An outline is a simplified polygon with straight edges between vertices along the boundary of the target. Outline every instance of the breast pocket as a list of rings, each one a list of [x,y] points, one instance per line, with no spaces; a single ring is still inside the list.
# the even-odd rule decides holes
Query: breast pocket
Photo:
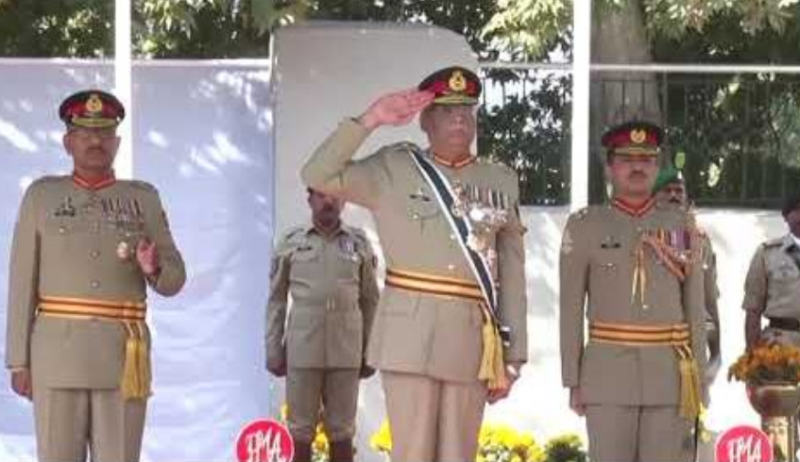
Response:
[[[337,265],[337,277],[340,284],[357,284],[359,280],[361,264],[362,264],[362,257],[357,251],[345,251],[340,249],[337,253],[336,261]]]
[[[322,272],[324,269],[321,260],[321,250],[315,247],[307,246],[309,247],[301,247],[292,252],[290,261],[291,263],[291,276],[294,281],[317,281],[323,276]]]
[[[782,261],[770,268],[770,279],[778,284],[784,284],[796,282],[800,277],[800,271],[795,263],[791,261]]]
[[[596,258],[593,259],[591,266],[591,272],[592,276],[602,279],[613,279],[618,277],[621,270],[620,268],[624,258],[625,252],[620,248],[609,249],[603,248],[597,254]]]
[[[46,245],[55,245],[58,247],[63,247],[68,246],[75,241],[75,239],[87,232],[88,228],[86,221],[76,217],[48,217],[43,225],[43,234]]]

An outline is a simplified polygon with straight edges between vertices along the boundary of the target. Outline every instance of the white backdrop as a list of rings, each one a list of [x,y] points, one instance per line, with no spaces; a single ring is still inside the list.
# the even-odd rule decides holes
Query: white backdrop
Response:
[[[168,210],[171,227],[188,266],[188,283],[176,298],[150,297],[150,322],[154,336],[154,395],[149,404],[143,461],[217,461],[234,459],[233,442],[244,423],[269,413],[271,399],[264,365],[263,330],[273,224],[273,175],[269,75],[267,63],[140,63],[134,66],[134,177],[155,183]],[[70,163],[60,144],[63,129],[55,111],[62,98],[72,92],[92,85],[107,89],[114,83],[111,66],[95,63],[61,64],[50,61],[0,61],[0,204],[0,349],[4,348],[8,256],[13,224],[23,189],[35,176],[70,171]],[[0,373],[0,461],[34,460],[32,406],[11,393],[7,373]]]
[[[264,371],[263,326],[272,231],[306,220],[307,210],[296,170],[312,148],[344,117],[358,112],[380,91],[414,84],[439,53],[467,65],[471,62],[462,39],[446,31],[424,28],[389,28],[372,25],[347,30],[343,25],[300,37],[287,28],[284,45],[297,46],[278,63],[275,85],[282,96],[276,100],[271,95],[269,70],[267,64],[218,62],[140,63],[134,67],[134,176],[156,184],[169,211],[171,226],[188,265],[188,282],[183,292],[171,300],[152,296],[150,321],[155,335],[155,395],[150,402],[143,461],[232,461],[234,437],[242,425],[255,417],[274,415],[283,398],[280,381],[270,381]],[[34,177],[55,172],[68,172],[70,164],[59,142],[63,129],[56,116],[56,107],[67,93],[89,86],[109,88],[113,80],[110,65],[0,60],[0,255],[0,351],[4,348],[7,265],[12,226],[23,189]],[[504,422],[532,431],[540,440],[567,430],[583,433],[583,422],[569,412],[560,379],[557,327],[557,258],[566,208],[525,208],[522,215],[527,227],[526,258],[529,305],[530,361],[509,400],[488,409],[487,420]],[[786,232],[778,213],[740,210],[701,211],[699,219],[711,235],[718,252],[725,369],[743,347],[742,284],[750,257],[760,240]],[[0,461],[33,461],[32,408],[10,392],[7,374],[0,372]],[[725,382],[724,371],[712,390],[711,426],[716,429],[758,421],[746,402],[742,385]],[[378,376],[365,383],[359,408],[358,442],[361,460],[380,460],[367,446],[369,436],[385,415]],[[405,130],[386,129],[371,139],[371,146],[406,137],[417,129],[413,126]],[[349,210],[349,220],[370,227],[363,211]],[[278,151],[272,153],[272,106],[275,110]]]

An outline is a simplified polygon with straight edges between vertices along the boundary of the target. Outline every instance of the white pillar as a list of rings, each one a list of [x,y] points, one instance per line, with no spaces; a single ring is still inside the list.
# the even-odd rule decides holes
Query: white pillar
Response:
[[[588,150],[589,146],[590,94],[591,38],[592,0],[573,0],[573,57],[572,76],[573,92],[572,96],[571,183],[571,209],[575,210],[588,204],[589,160]]]
[[[115,36],[114,67],[115,82],[114,87],[114,93],[120,100],[126,108],[126,119],[117,131],[122,139],[115,163],[115,171],[119,178],[128,179],[133,176],[132,129],[132,116],[133,112],[132,101],[131,35],[131,17],[132,13],[131,0],[115,0],[115,15],[114,32]]]

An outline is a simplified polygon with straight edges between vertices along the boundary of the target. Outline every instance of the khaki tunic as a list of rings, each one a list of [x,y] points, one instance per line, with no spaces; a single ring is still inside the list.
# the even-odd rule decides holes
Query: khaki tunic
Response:
[[[38,459],[42,461],[83,461],[90,446],[93,459],[102,462],[139,460],[147,400],[124,400],[120,387],[128,334],[120,321],[95,318],[67,318],[38,313],[40,299],[44,297],[120,303],[128,302],[145,303],[148,287],[165,296],[175,295],[182,287],[186,278],[183,260],[174,243],[158,193],[153,186],[141,181],[117,181],[98,190],[83,189],[68,176],[54,176],[38,179],[26,191],[16,224],[11,254],[7,327],[6,366],[11,369],[30,369],[32,376]],[[135,259],[136,245],[143,238],[156,243],[161,268],[157,277],[145,278]],[[145,327],[144,336],[149,345],[149,333]]]
[[[23,200],[15,230],[11,255],[6,354],[6,367],[11,368],[32,367],[35,379],[50,387],[108,389],[119,388],[125,349],[126,331],[117,321],[65,319],[37,316],[37,305],[40,296],[92,299],[119,302],[145,302],[147,286],[164,296],[175,295],[186,281],[184,263],[174,243],[158,193],[153,186],[141,181],[118,181],[100,190],[90,191],[77,186],[69,176],[54,176],[39,179],[29,187]],[[155,242],[160,259],[161,271],[156,280],[145,279],[135,260],[136,243],[143,237]],[[131,255],[124,260],[117,256],[121,241],[128,245]]]
[[[644,263],[647,276],[644,304],[632,292],[635,262],[634,250],[642,231],[661,228],[666,230],[685,229],[688,225],[688,214],[658,205],[639,219],[611,206],[593,206],[571,215],[565,229],[561,251],[560,272],[562,381],[565,387],[579,387],[586,404],[645,405],[678,405],[680,396],[678,359],[672,346],[637,347],[587,342],[584,333],[584,320],[648,326],[688,322],[691,330],[691,346],[701,371],[705,368],[706,352],[705,309],[700,262],[696,263],[683,283],[658,260],[651,251],[646,251]]]
[[[788,318],[800,320],[800,272],[798,268],[800,256],[800,251],[791,234],[767,241],[759,246],[752,258],[745,282],[745,294],[743,304],[745,310],[765,317]],[[767,339],[785,340],[800,347],[800,333],[766,327],[763,331]]]
[[[419,173],[404,143],[389,145],[362,159],[351,159],[370,132],[356,122],[348,119],[317,149],[300,173],[306,185],[371,209],[375,221],[388,268],[471,281],[475,279],[430,187]],[[378,369],[423,375],[442,380],[473,381],[477,378],[481,356],[481,337],[482,315],[477,301],[440,297],[386,286],[382,296],[368,348],[368,362]],[[516,206],[519,197],[517,176],[512,170],[500,165],[478,161],[457,169],[439,165],[439,169],[453,182],[499,192],[510,198],[509,222],[495,235],[492,244],[498,254],[494,274],[499,286],[499,316],[501,323],[511,328],[510,345],[504,349],[504,361],[522,363],[527,359],[527,335],[523,232]]]
[[[289,231],[276,246],[273,257],[270,298],[268,307],[267,352],[269,362],[276,365],[282,363],[285,353],[290,368],[360,368],[364,360],[364,352],[379,298],[375,269],[376,258],[367,238],[361,230],[343,226],[334,238],[328,240],[310,226]],[[287,311],[289,295],[291,298],[291,310]]]

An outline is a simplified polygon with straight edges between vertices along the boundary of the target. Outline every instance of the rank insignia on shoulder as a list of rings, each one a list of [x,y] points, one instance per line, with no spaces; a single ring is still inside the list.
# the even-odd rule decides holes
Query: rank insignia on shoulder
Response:
[[[564,233],[562,240],[561,246],[560,253],[567,255],[571,253],[573,249],[573,240],[570,233],[568,228]]]

